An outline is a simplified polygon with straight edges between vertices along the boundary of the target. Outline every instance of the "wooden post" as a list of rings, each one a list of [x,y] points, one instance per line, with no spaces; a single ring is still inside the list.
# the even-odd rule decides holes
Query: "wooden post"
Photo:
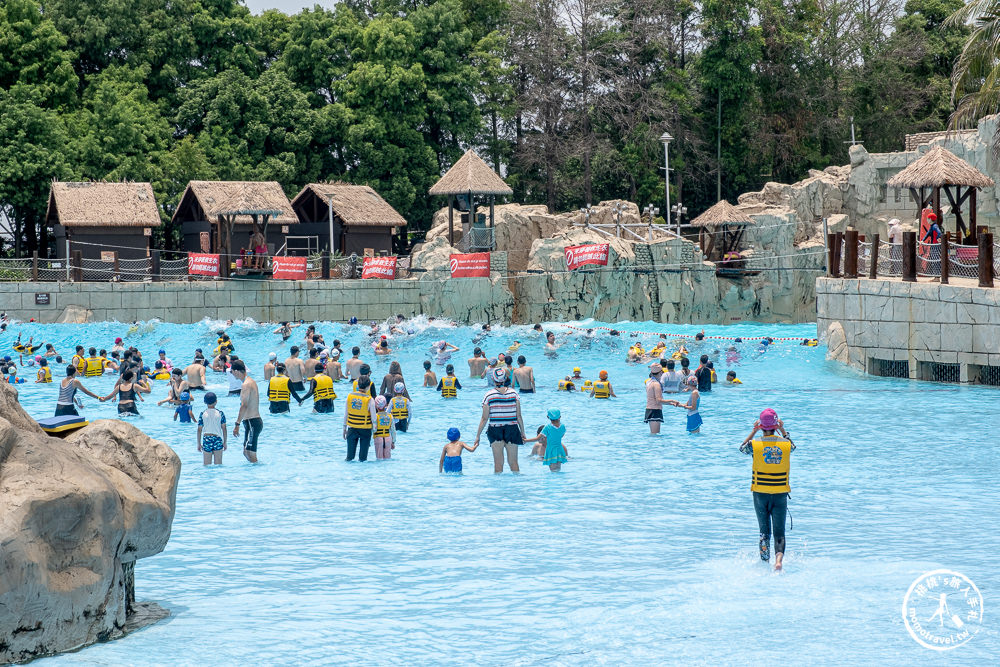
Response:
[[[328,251],[323,251],[321,258],[321,278],[325,280],[329,280],[331,276],[331,253]]]
[[[827,252],[828,256],[827,261],[827,275],[831,277],[836,277],[836,254],[835,250],[836,236],[834,233],[827,233]]]
[[[902,242],[902,281],[909,282],[916,282],[917,278],[916,247],[917,249],[916,232],[904,232]]]
[[[944,221],[941,209],[941,198],[940,187],[933,187],[932,202],[932,208],[937,217],[937,223],[944,229]]]
[[[38,282],[38,255],[37,251],[32,253],[32,259],[31,278],[32,282]]]
[[[969,199],[969,227],[970,241],[977,244],[977,188],[970,186]]]
[[[120,271],[120,267],[119,256],[118,251],[113,251],[113,279],[119,282],[121,278]]]
[[[72,250],[73,280],[75,282],[82,282],[84,278],[82,260],[82,250]]]
[[[159,282],[162,280],[161,273],[161,250],[157,249],[152,250],[150,267],[151,279],[152,282]]]
[[[844,269],[845,277],[850,278],[858,278],[858,232],[855,230],[848,230],[845,234],[845,248]]]
[[[448,241],[449,245],[454,245],[453,222],[453,214],[454,196],[449,194],[448,207],[448,216],[449,228]]]
[[[993,254],[993,234],[979,234],[978,237],[979,242],[978,247],[978,261],[979,287],[994,287]]]
[[[948,284],[949,280],[950,265],[949,252],[949,243],[948,234],[942,234],[940,241],[940,284]]]
[[[877,267],[879,254],[880,240],[880,235],[877,233],[872,236],[872,244],[870,256],[869,277],[871,279],[877,278]]]

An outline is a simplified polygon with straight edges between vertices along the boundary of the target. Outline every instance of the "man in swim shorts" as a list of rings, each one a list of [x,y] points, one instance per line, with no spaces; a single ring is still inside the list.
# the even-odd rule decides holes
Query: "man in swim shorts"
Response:
[[[232,368],[233,375],[243,382],[240,394],[240,407],[233,431],[234,436],[239,437],[240,424],[245,422],[244,446],[243,450],[245,458],[252,463],[258,463],[257,455],[258,439],[263,427],[263,422],[259,413],[259,394],[256,382],[248,376],[245,365],[241,360],[233,361]]]
[[[187,379],[189,390],[204,390],[206,382],[205,375],[205,367],[203,362],[195,361],[186,367],[185,372]]]
[[[505,451],[511,472],[518,473],[517,448],[525,439],[523,421],[518,394],[511,389],[506,370],[497,367],[490,375],[495,387],[486,394],[482,403],[482,414],[474,446],[478,446],[483,428],[489,423],[487,434],[493,452],[495,473],[501,473],[503,469]]]
[[[289,379],[289,388],[297,392],[303,392],[305,388],[303,382],[306,371],[304,362],[298,358],[299,350],[297,346],[290,347],[290,356],[286,359],[285,364],[287,375]]]
[[[526,359],[522,354],[517,358],[518,367],[513,370],[512,373],[521,394],[528,394],[535,393],[535,389],[533,373],[533,367],[526,365]]]

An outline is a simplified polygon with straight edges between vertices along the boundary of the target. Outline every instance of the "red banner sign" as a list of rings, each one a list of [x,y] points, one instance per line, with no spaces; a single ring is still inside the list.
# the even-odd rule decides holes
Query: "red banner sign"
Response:
[[[568,270],[573,270],[583,265],[607,265],[609,253],[609,244],[587,244],[589,245],[570,246],[565,248],[565,257]]]
[[[368,279],[372,278],[393,280],[395,276],[397,256],[385,256],[383,257],[365,257],[363,262],[362,279]]]
[[[296,257],[276,256],[271,258],[272,264],[272,279],[305,280],[307,277],[307,258],[303,257]]]
[[[188,274],[193,275],[220,276],[220,256],[217,254],[189,253],[188,266]]]
[[[450,254],[450,274],[452,278],[469,277],[490,277],[490,253],[486,252],[479,253],[457,254]]]

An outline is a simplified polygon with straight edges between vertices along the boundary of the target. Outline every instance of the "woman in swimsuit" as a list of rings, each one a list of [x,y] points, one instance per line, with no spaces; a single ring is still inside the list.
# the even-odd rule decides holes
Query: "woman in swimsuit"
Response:
[[[127,370],[121,375],[121,380],[113,389],[109,395],[101,399],[102,401],[113,400],[117,395],[118,403],[118,411],[119,415],[139,415],[136,405],[136,399],[143,401],[141,393],[138,385],[133,382],[134,374],[132,370]]]

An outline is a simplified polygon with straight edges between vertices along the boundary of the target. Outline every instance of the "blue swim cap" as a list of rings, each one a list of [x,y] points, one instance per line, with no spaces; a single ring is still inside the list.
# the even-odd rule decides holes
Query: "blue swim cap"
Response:
[[[158,352],[158,354],[165,354],[165,350],[164,349],[160,349]]]
[[[180,393],[180,400],[185,401],[189,400],[190,398],[190,393],[186,391]]]
[[[207,392],[204,397],[204,401],[206,405],[211,405],[217,403],[217,395],[213,392]]]
[[[461,434],[458,428],[453,427],[448,429],[447,436],[450,442],[454,442],[460,440]]]
[[[354,317],[352,316],[349,321],[349,323],[353,325],[358,323],[358,321],[357,317]]]
[[[547,415],[548,419],[553,420],[557,420],[561,418],[561,413],[559,409],[555,408],[547,410]]]

